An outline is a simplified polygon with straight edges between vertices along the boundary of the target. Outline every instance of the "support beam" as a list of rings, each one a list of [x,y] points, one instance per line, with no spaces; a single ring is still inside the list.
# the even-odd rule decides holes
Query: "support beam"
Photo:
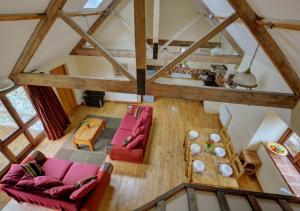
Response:
[[[277,28],[281,29],[285,29],[297,31],[300,31],[300,21],[294,20],[291,21],[274,19],[263,18],[262,20],[258,20],[257,23],[258,25],[262,25],[266,27]]]
[[[288,108],[290,109],[295,107],[299,97],[292,94],[279,93],[273,92],[256,91],[246,90],[229,89],[210,87],[199,87],[183,86],[163,84],[154,83],[146,84],[146,94],[149,95],[164,97],[170,97],[182,99],[203,101],[204,100],[220,102],[251,105],[271,107]]]
[[[206,5],[203,1],[204,0],[193,0],[194,4],[197,6],[199,11],[205,10],[208,14],[209,17],[211,17],[210,20],[213,26],[220,24],[220,20],[217,19],[214,14]],[[244,55],[244,51],[243,51],[235,40],[227,30],[224,30],[223,33],[223,35],[233,48],[240,56],[242,56]],[[225,17],[224,20],[226,19]],[[212,16],[209,16],[210,15]]]
[[[121,1],[122,0],[112,0],[111,4],[107,7],[107,8],[98,18],[90,28],[87,32],[87,33],[91,35],[92,34],[99,28],[109,15],[111,11],[113,11]],[[81,39],[72,50],[71,54],[72,53],[77,49],[81,47],[82,47],[85,42],[85,40],[83,39]]]
[[[244,57],[242,57],[238,55],[227,55],[217,56],[201,53],[195,53],[187,57],[188,60],[194,62],[204,62],[213,63],[232,64],[240,64],[243,58]],[[128,58],[135,58],[135,51],[131,50],[117,49],[107,49],[107,50],[111,56],[115,57]],[[93,56],[102,56],[96,49],[86,48],[80,48],[75,50],[75,51],[72,55]],[[161,52],[163,53],[159,53],[159,59],[162,60],[171,60],[180,55],[180,53],[174,52]],[[152,59],[152,51],[147,50],[147,59]]]
[[[195,190],[194,188],[187,187],[187,193],[188,203],[188,207],[189,211],[196,211],[200,210],[198,208],[197,201],[196,197]]]
[[[96,40],[82,29],[79,25],[63,12],[59,12],[59,16],[76,32],[87,42],[90,44],[100,53],[114,66],[126,76],[129,80],[134,81],[135,81],[135,78],[121,65],[102,47],[98,44]]]
[[[179,98],[183,99],[204,101],[203,100],[251,105],[264,106],[286,108],[293,108],[297,105],[298,97],[291,94],[243,90],[229,89],[209,87],[196,87],[172,85],[152,83],[146,85],[146,94],[155,96]],[[19,74],[13,75],[13,80],[19,85],[34,85],[55,87],[77,89],[126,93],[131,93],[136,94],[137,90],[136,83],[129,81],[123,81],[100,79],[88,77],[61,75],[42,74],[23,73]]]
[[[0,21],[12,21],[25,20],[29,20],[42,19],[46,18],[46,14],[44,13],[25,13],[21,14],[20,13],[16,14],[0,14]],[[71,17],[84,16],[91,16],[100,15],[103,13],[101,12],[96,11],[94,12],[68,12],[67,15]]]
[[[160,10],[160,0],[154,0],[153,18],[153,59],[157,59],[158,57],[158,51],[159,33],[159,28]]]
[[[57,16],[58,12],[58,11],[62,9],[66,2],[66,0],[51,0],[47,8],[45,13],[47,17],[48,18],[42,19],[40,20],[26,45],[21,54],[11,73],[11,75],[23,72],[29,63],[31,59],[43,40],[53,24]]]
[[[145,91],[146,69],[146,61],[147,57],[146,52],[146,41],[145,10],[145,0],[134,0],[134,13],[135,35],[135,42],[136,60],[136,64],[137,86],[137,90],[139,95],[145,95]]]
[[[191,46],[185,51],[180,54],[179,56],[174,59],[169,63],[154,74],[147,80],[148,83],[153,82],[162,75],[177,64],[194,52],[195,50],[199,48],[199,45],[203,45],[202,44],[207,42],[216,35],[222,31],[228,26],[236,20],[238,19],[238,15],[236,13],[232,15],[227,19],[221,23],[208,33],[205,35],[198,41]]]
[[[171,46],[175,46],[179,47],[183,46],[188,47],[192,45],[195,41],[186,41],[178,40],[174,40],[168,45]],[[200,48],[213,48],[217,46],[218,46],[219,43],[215,42],[207,42],[200,46]],[[159,39],[158,43],[159,47],[161,45],[163,45],[169,41],[164,39]],[[153,45],[153,39],[147,39],[147,43],[150,45]]]
[[[15,83],[21,85],[31,85],[44,86],[64,88],[78,89],[87,90],[104,91],[111,92],[130,93],[135,94],[137,90],[135,82],[127,81],[112,80],[102,79],[87,77],[63,75],[42,74],[23,73],[17,74],[13,76]]]
[[[231,5],[237,12],[240,18],[241,18],[257,40],[266,54],[270,59],[293,92],[297,95],[300,95],[300,80],[297,74],[293,68],[288,61],[286,57],[268,32],[264,26],[258,25],[256,21],[260,19],[250,6],[246,0],[227,0]]]

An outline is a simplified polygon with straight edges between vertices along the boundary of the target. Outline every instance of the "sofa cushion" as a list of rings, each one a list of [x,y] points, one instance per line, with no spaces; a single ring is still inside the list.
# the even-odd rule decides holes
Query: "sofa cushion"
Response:
[[[144,141],[145,137],[145,135],[141,134],[139,135],[125,147],[129,148],[127,149],[133,149],[140,145],[142,145]]]
[[[26,175],[27,174],[28,176],[35,177],[36,177],[44,174],[44,170],[42,168],[38,163],[36,160],[32,160],[34,161],[31,161],[27,163],[21,165],[21,166],[23,169]]]
[[[99,168],[99,166],[92,164],[75,162],[75,163],[72,164],[62,181],[66,185],[73,185],[80,180],[89,177],[96,176],[98,172]]]
[[[0,182],[0,184],[7,184],[14,185],[23,177],[25,173],[22,168],[21,165],[17,164],[12,164],[9,170],[3,177]]]
[[[84,197],[90,192],[94,189],[99,182],[99,180],[97,179],[95,180],[93,180],[82,186],[78,189],[73,192],[70,196],[69,198],[72,200],[78,200],[83,198]]]
[[[127,137],[131,135],[131,131],[129,130],[124,129],[120,128],[116,131],[116,132],[112,140],[112,143],[113,145],[122,146],[123,142]]]
[[[35,186],[36,188],[43,189],[47,189],[58,186],[62,186],[63,185],[62,181],[61,181],[58,179],[54,177],[48,176],[39,176],[34,178]]]
[[[72,164],[72,162],[70,161],[54,158],[49,158],[44,162],[43,166],[42,166],[46,176],[49,176],[54,177],[60,180],[64,177],[66,173]]]
[[[54,198],[58,198],[67,197],[73,192],[77,189],[74,185],[62,185],[64,186],[59,186],[48,189],[43,192],[49,195]]]
[[[35,185],[34,178],[25,174],[15,186],[18,188],[23,189],[30,189],[35,187]]]
[[[132,130],[134,126],[137,121],[137,119],[132,115],[126,114],[128,115],[125,115],[123,119],[121,121],[119,128],[128,130]]]
[[[132,131],[134,131],[138,129],[140,127],[144,125],[145,119],[141,117],[142,118],[139,118],[132,129]]]
[[[133,138],[133,139],[137,137],[138,135],[143,133],[144,129],[144,126],[142,125],[140,126],[139,127],[134,129],[134,131],[133,129],[131,133]]]
[[[144,118],[142,119],[147,120],[150,118],[150,114],[147,112],[146,111],[142,111],[141,116],[140,114],[140,118]]]

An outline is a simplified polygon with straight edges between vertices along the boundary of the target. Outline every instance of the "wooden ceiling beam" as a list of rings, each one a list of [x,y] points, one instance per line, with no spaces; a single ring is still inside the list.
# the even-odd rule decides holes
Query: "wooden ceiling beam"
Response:
[[[139,95],[145,95],[145,91],[146,69],[147,58],[146,51],[146,17],[145,13],[146,11],[145,4],[145,0],[134,0],[134,8],[135,40],[135,44],[136,60],[136,64],[137,86],[137,91]]]
[[[300,31],[300,21],[294,20],[281,20],[277,19],[261,18],[263,19],[259,20],[256,21],[258,25],[261,25],[267,27],[274,28],[285,29],[297,31]]]
[[[148,83],[153,82],[162,75],[177,64],[181,62],[182,60],[186,58],[196,50],[198,49],[200,45],[207,42],[212,38],[222,31],[228,26],[236,20],[238,19],[238,15],[235,13],[232,15],[227,19],[218,25],[213,29],[205,35],[198,41],[196,42],[191,46],[183,52],[177,57],[170,62],[165,66],[159,70],[154,74],[147,80]]]
[[[87,42],[91,45],[109,61],[114,66],[126,76],[129,80],[134,81],[135,81],[135,78],[120,64],[102,47],[100,46],[94,38],[83,30],[73,19],[68,16],[64,12],[60,11],[59,14],[60,17],[76,32]]]
[[[199,101],[207,100],[211,101],[232,103],[262,106],[286,108],[294,108],[298,100],[298,96],[291,94],[268,92],[245,90],[229,89],[209,87],[199,87],[183,86],[152,83],[146,85],[146,94],[156,96],[178,98],[192,100],[201,100]],[[135,82],[127,81],[111,80],[89,77],[62,75],[43,74],[22,73],[14,75],[14,81],[19,85],[31,85],[55,87],[76,89],[126,93],[137,94],[137,87]]]
[[[210,101],[231,103],[271,107],[288,108],[290,109],[295,107],[299,97],[292,94],[281,93],[244,90],[230,89],[210,87],[199,87],[183,86],[163,84],[154,83],[146,84],[146,94],[149,95],[164,97],[171,97],[183,99],[194,100],[199,100],[201,101],[206,100]]]
[[[181,47],[183,46],[188,47],[192,45],[195,41],[186,41],[178,40],[174,40],[168,45],[170,46]],[[200,48],[212,48],[217,47],[219,43],[217,42],[207,42],[200,46]],[[159,46],[163,45],[169,41],[165,39],[159,39],[158,44]],[[147,43],[150,45],[153,45],[153,39],[147,39]]]
[[[160,0],[154,0],[153,17],[153,59],[157,59],[158,57],[158,49],[159,43],[158,45],[159,39],[159,32],[160,14]]]
[[[100,15],[87,32],[87,33],[91,35],[92,34],[99,28],[111,13],[111,11],[113,11],[121,1],[122,0],[112,0],[111,4],[110,4],[104,12]],[[77,49],[82,47],[85,42],[85,40],[83,39],[81,39],[72,50],[71,53]]]
[[[58,11],[62,9],[66,2],[66,0],[51,0],[47,8],[45,13],[47,17],[48,18],[42,19],[40,20],[26,45],[16,63],[10,75],[11,77],[11,75],[23,72],[29,63],[31,59],[43,40],[46,36],[51,27],[55,21],[58,13]]]
[[[299,96],[300,94],[300,80],[297,74],[293,68],[284,54],[268,32],[264,26],[257,24],[257,20],[261,20],[250,6],[246,0],[228,0],[232,7],[235,9],[239,16],[244,22],[248,28],[252,33],[266,54],[270,59],[274,65],[278,70],[288,85],[295,94]]]
[[[46,14],[44,13],[26,13],[20,14],[21,13],[17,14],[0,14],[0,21],[12,21],[25,20],[29,20],[42,19],[46,18]],[[99,12],[95,11],[96,12],[67,12],[66,14],[71,17],[84,16],[90,16],[101,15],[102,13],[103,12]]]
[[[236,55],[227,55],[217,56],[208,54],[200,53],[195,53],[187,57],[187,61],[198,62],[214,63],[231,64],[240,64],[243,58],[242,56]],[[134,50],[114,49],[106,49],[109,54],[114,57],[129,58],[135,58],[135,52]],[[86,56],[102,56],[96,49],[86,48],[80,48],[75,50],[71,55]],[[181,53],[173,52],[162,52],[160,53],[159,54],[159,59],[162,60],[171,60],[179,56],[180,54]],[[152,51],[147,50],[147,59],[152,59],[152,55],[153,55]]]
[[[31,85],[44,86],[64,88],[101,91],[114,92],[127,93],[131,93],[135,94],[137,90],[135,82],[128,81],[110,80],[97,78],[77,76],[62,75],[42,74],[23,73],[14,75],[14,80],[16,84],[23,85]]]

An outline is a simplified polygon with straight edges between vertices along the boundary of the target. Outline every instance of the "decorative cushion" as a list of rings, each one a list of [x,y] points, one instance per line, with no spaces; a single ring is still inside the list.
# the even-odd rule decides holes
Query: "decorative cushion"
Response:
[[[21,165],[21,166],[26,174],[29,176],[34,177],[42,175],[44,172],[42,168],[37,162],[38,161],[34,160],[32,161]]]
[[[44,193],[48,194],[49,195],[54,198],[68,197],[71,193],[77,189],[74,185],[64,185],[62,186],[54,187],[50,189],[45,190]]]
[[[29,176],[25,174],[21,179],[15,186],[18,188],[23,189],[30,189],[35,187],[35,183],[33,177]]]
[[[58,179],[53,177],[47,176],[39,176],[34,178],[35,186],[36,188],[43,189],[48,189],[54,187],[61,186],[63,185],[62,181],[61,181]]]
[[[132,129],[132,131],[135,131],[136,130],[144,124],[144,118],[139,118]]]
[[[134,117],[139,118],[141,113],[143,110],[141,107],[137,107],[135,110],[134,115]]]
[[[144,111],[142,111],[140,117],[141,118],[143,118],[145,120],[149,119],[150,115],[148,112]]]
[[[73,192],[70,196],[69,198],[72,200],[78,200],[83,198],[84,197],[95,188],[99,181],[98,179],[94,179]]]
[[[134,149],[135,148],[145,140],[145,135],[143,134],[141,134],[137,136],[134,140],[129,143],[126,147],[130,149]]]
[[[125,146],[133,140],[135,138],[131,135],[127,137],[126,137],[122,143],[122,146]]]
[[[91,176],[93,177],[89,177],[79,180],[75,185],[75,187],[79,188],[80,187],[81,187],[86,184],[93,180],[97,179],[97,176]]]
[[[132,134],[131,132],[133,139],[137,137],[138,135],[143,133],[144,129],[144,127],[142,124],[140,127],[136,128],[133,130],[132,129]]]
[[[8,172],[5,174],[0,182],[1,184],[5,184],[14,185],[23,177],[25,173],[22,168],[21,165],[17,164],[12,164]]]

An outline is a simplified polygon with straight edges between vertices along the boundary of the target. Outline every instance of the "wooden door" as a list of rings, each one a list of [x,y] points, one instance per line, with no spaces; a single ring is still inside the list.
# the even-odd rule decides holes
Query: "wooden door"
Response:
[[[60,99],[62,105],[67,114],[70,114],[76,107],[77,106],[73,90],[72,89],[64,88],[56,88],[57,93]],[[68,75],[68,74],[64,65],[62,65],[50,71],[51,74],[60,75]]]

